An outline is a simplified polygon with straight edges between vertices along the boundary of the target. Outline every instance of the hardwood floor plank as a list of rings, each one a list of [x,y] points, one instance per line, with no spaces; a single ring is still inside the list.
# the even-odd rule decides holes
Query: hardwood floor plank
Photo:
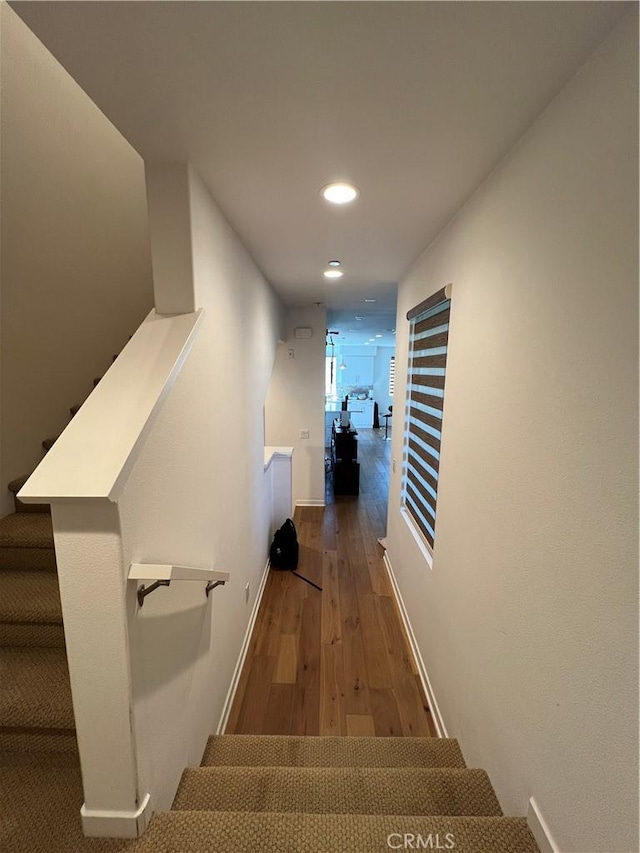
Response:
[[[368,737],[375,736],[375,729],[373,717],[369,715],[350,715],[346,716],[347,735],[352,736],[361,736]]]
[[[273,679],[273,683],[286,684],[295,684],[297,679],[297,661],[298,637],[293,634],[283,634],[280,635],[280,646]]]
[[[419,694],[422,700],[423,708],[427,721],[428,729],[429,727],[430,736],[434,737],[438,737],[436,725],[421,682],[420,676],[416,673],[415,678],[417,685]]]
[[[292,734],[293,722],[293,704],[296,691],[295,684],[274,684],[270,687],[264,716],[262,733],[270,735],[287,735]]]
[[[374,595],[360,597],[358,603],[368,686],[373,687],[392,688],[392,681],[385,639],[380,622]]]
[[[403,631],[394,600],[380,595],[376,600],[382,629],[386,643],[393,687],[404,735],[426,737],[431,734],[424,710],[424,699],[414,672],[415,665]]]
[[[340,606],[342,618],[342,638],[345,682],[344,689],[347,714],[370,714],[366,666],[357,595],[348,559],[340,558],[339,562]]]
[[[388,688],[370,688],[370,699],[372,711],[371,715],[374,721],[375,735],[383,737],[400,737],[404,735],[402,724],[395,695],[392,689]]]
[[[291,734],[295,735],[316,736],[320,735],[320,703],[321,691],[320,687],[308,687],[297,683],[292,709],[292,725]]]
[[[321,615],[321,594],[315,590],[313,595],[308,596],[303,602],[301,628],[298,647],[297,675],[296,679],[297,683],[305,687],[320,688],[320,652],[321,644],[320,637]]]
[[[320,698],[319,734],[325,736],[339,736],[347,734],[345,706],[343,649],[341,645],[322,645],[321,668],[322,672]]]
[[[262,601],[255,628],[256,642],[254,653],[257,656],[277,656],[279,649],[279,640],[280,624],[283,601],[282,591],[286,580],[286,573],[270,570],[266,583]]]
[[[254,656],[250,662],[250,671],[245,692],[241,700],[241,706],[235,733],[245,733],[262,734],[268,696],[275,667],[275,661],[274,657]]]
[[[323,589],[321,623],[321,643],[326,644],[333,644],[342,642],[342,625],[340,605],[340,595],[338,569],[338,558],[337,551],[325,550],[323,554],[323,572],[322,583]]]
[[[288,634],[299,635],[301,628],[302,612],[303,602],[307,595],[308,585],[292,574],[288,573],[288,585],[283,590],[283,603],[280,622],[280,630],[282,634]]]
[[[372,590],[376,595],[392,597],[393,591],[389,577],[381,556],[367,557],[367,563],[371,584]],[[380,550],[383,549],[379,546]]]
[[[431,730],[424,710],[420,688],[413,677],[407,673],[396,673],[394,677],[394,692],[402,725],[403,735],[413,737],[431,737]]]
[[[337,548],[336,534],[337,524],[336,509],[335,504],[331,503],[325,507],[324,518],[322,526],[322,546],[324,550],[335,551]]]
[[[417,674],[417,668],[397,610],[395,600],[389,596],[377,596],[375,599],[390,658],[395,661],[400,670],[409,672],[413,675]]]

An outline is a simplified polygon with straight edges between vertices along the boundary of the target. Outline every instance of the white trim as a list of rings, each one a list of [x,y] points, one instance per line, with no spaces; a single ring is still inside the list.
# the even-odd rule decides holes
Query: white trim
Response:
[[[145,832],[152,815],[150,794],[146,793],[138,810],[132,811],[100,810],[88,809],[84,803],[80,810],[83,834],[88,837],[123,838],[134,838],[139,837]]]
[[[251,636],[254,628],[267,579],[270,566],[268,558],[265,567],[253,608],[247,627],[238,659],[236,664],[222,712],[216,731],[216,735],[224,734],[240,679],[241,674],[249,648]]]
[[[411,514],[403,504],[400,510],[400,514],[407,526],[430,569],[433,570],[433,555],[428,545],[421,532],[415,523]]]
[[[264,449],[264,471],[266,472],[270,466],[275,457],[293,458],[294,447],[265,446]]]
[[[546,822],[544,819],[534,798],[529,798],[529,805],[527,817],[527,823],[536,841],[541,853],[560,853],[559,848],[556,843]]]
[[[131,564],[128,576],[128,580],[157,580],[180,581],[205,581],[212,580],[225,582],[229,580],[229,572],[193,567],[158,564]]]
[[[26,503],[45,503],[78,499],[107,499],[116,503],[165,399],[182,368],[200,330],[204,308],[193,313],[165,316],[150,312],[123,350],[20,491],[19,499]]]
[[[306,500],[295,500],[295,507],[314,507],[316,506],[321,507],[325,507],[325,500],[319,500],[310,499]]]
[[[453,285],[450,281],[444,288],[444,292],[446,299],[450,300],[452,295],[452,291]]]
[[[388,551],[384,550],[383,561],[387,570],[401,617],[417,667],[419,676],[430,707],[438,736],[448,738],[449,736],[436,699],[411,623],[389,558]]]

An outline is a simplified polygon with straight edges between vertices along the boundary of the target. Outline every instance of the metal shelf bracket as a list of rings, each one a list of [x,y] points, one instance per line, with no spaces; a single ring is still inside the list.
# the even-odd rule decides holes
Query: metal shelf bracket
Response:
[[[139,608],[143,606],[145,597],[161,586],[169,586],[171,582],[170,580],[157,580],[148,587],[143,584],[138,587],[137,592],[137,597]]]

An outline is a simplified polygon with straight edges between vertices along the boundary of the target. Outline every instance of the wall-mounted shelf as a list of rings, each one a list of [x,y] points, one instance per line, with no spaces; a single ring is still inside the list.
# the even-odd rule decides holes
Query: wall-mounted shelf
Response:
[[[208,599],[210,591],[220,585],[224,585],[229,579],[229,573],[223,571],[193,567],[162,564],[131,564],[128,576],[128,580],[136,580],[153,581],[149,587],[142,584],[138,587],[137,594],[139,606],[142,607],[146,596],[161,586],[169,586],[172,581],[200,581],[206,583],[205,591]]]

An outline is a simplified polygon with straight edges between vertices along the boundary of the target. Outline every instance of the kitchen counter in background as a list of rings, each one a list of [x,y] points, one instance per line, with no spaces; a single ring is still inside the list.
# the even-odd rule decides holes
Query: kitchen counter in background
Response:
[[[352,425],[357,429],[362,428],[371,428],[373,425],[373,411],[374,403],[373,399],[359,400],[353,399],[349,399],[348,404],[348,410],[351,414],[350,420]],[[331,443],[331,428],[333,421],[341,410],[341,401],[327,401],[325,404],[325,447],[329,447]]]

